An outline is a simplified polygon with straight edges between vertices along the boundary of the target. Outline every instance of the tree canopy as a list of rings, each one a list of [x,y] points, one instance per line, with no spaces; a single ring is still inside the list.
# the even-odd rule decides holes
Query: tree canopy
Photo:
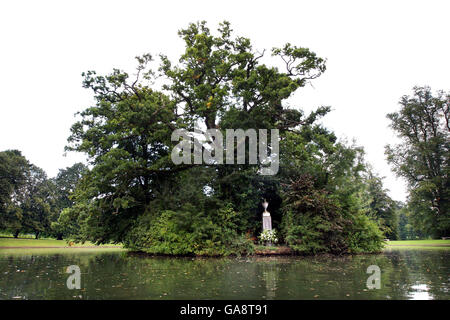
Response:
[[[173,62],[164,54],[155,57],[149,54],[136,57],[137,67],[133,75],[117,68],[107,75],[99,75],[93,70],[83,73],[83,87],[91,91],[95,102],[77,114],[77,119],[72,126],[66,150],[87,154],[87,164],[77,163],[60,171],[56,177],[48,178],[44,170],[31,163],[17,150],[0,151],[0,230],[15,234],[26,233],[99,243],[122,243],[128,248],[155,254],[222,255],[251,253],[262,226],[263,199],[267,200],[278,240],[300,254],[377,252],[383,247],[382,239],[411,239],[428,236],[448,236],[450,228],[449,191],[450,134],[449,117],[450,94],[440,91],[433,95],[429,87],[415,87],[412,96],[403,96],[400,101],[401,110],[388,114],[392,128],[402,141],[398,144],[386,146],[386,154],[396,173],[408,181],[409,195],[406,205],[391,199],[383,185],[383,181],[365,161],[363,147],[338,139],[334,133],[322,125],[320,120],[331,111],[331,106],[319,106],[307,115],[295,102],[294,95],[302,93],[302,88],[326,72],[326,60],[309,49],[289,43],[269,51],[255,49],[250,39],[234,34],[229,22],[222,22],[214,32],[204,21],[190,24],[178,32],[185,48],[178,60]],[[198,150],[209,153],[209,161],[199,162],[195,153],[188,152],[186,157],[191,161],[173,161],[173,155],[179,154],[178,144],[185,146],[187,151]],[[219,143],[228,156],[225,164],[215,160],[218,139],[226,136],[226,143]],[[252,132],[270,132],[270,139],[257,145]],[[261,174],[273,158],[279,160],[273,175]],[[252,154],[265,148],[262,156]],[[245,150],[243,158],[239,150],[243,145]],[[179,128],[188,134],[177,135]],[[230,130],[237,134],[228,138]]]
[[[397,175],[407,179],[409,186],[409,207],[413,221],[417,229],[422,231],[426,234],[436,236],[448,236],[450,232],[450,182],[449,178],[450,162],[450,94],[440,91],[433,95],[429,87],[414,87],[412,96],[403,96],[399,103],[401,107],[400,111],[391,113],[387,116],[391,121],[391,126],[401,140],[400,144],[386,147],[387,159],[392,165]]]
[[[17,200],[17,195],[22,187],[23,188],[26,182],[26,173],[29,167],[29,163],[22,155],[20,151],[16,150],[8,150],[6,151],[0,152],[0,230],[7,230],[12,231],[17,229],[20,225],[19,221],[22,217],[22,213],[14,207]]]
[[[69,199],[83,172],[88,169],[83,164],[78,163],[69,168],[61,170],[56,179],[49,179],[43,169],[32,164],[17,150],[0,151],[0,177],[1,181],[0,194],[0,231],[6,231],[12,233],[16,238],[21,233],[34,233],[37,239],[40,235],[53,236],[59,239],[68,235],[57,222],[63,209],[69,209],[74,203]]]
[[[361,195],[363,184],[361,174],[365,169],[362,149],[339,142],[334,134],[319,124],[318,120],[330,111],[329,107],[319,107],[307,116],[297,107],[289,106],[288,98],[326,70],[325,60],[308,49],[289,44],[271,50],[271,59],[278,59],[280,67],[269,64],[265,50],[256,51],[247,37],[235,36],[228,22],[221,23],[214,35],[205,22],[197,22],[178,32],[186,48],[177,64],[160,54],[159,66],[149,53],[137,58],[138,67],[134,76],[117,69],[107,76],[99,76],[93,71],[84,72],[83,86],[93,91],[96,103],[79,114],[80,118],[72,127],[67,150],[86,153],[92,168],[83,175],[74,193],[74,206],[62,214],[67,226],[77,224],[80,231],[76,236],[78,240],[91,240],[99,243],[122,242],[130,248],[152,253],[217,255],[252,251],[251,237],[261,232],[261,200],[267,198],[275,227],[280,229],[282,239],[302,253],[378,251],[381,247],[382,234],[376,222],[367,215]],[[227,129],[278,129],[280,134],[280,172],[274,176],[262,176],[257,173],[264,163],[223,165],[174,164],[169,157],[175,145],[171,140],[172,131],[180,128],[192,130],[216,129],[223,132]]]

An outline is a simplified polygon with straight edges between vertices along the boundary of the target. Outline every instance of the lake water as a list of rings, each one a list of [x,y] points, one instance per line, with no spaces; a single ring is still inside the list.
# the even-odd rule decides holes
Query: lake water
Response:
[[[323,256],[313,257],[188,258],[150,257],[130,254],[119,249],[0,249],[0,299],[446,299],[450,299],[450,247],[421,249],[399,248],[385,250],[382,254],[338,257]],[[80,269],[81,289],[68,290],[67,279],[71,275],[65,272],[69,265],[77,265]],[[367,289],[368,274],[366,269],[372,265],[379,266],[381,273],[380,289]]]

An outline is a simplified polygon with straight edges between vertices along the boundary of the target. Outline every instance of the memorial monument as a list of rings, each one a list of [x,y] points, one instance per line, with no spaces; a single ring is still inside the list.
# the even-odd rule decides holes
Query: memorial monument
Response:
[[[268,231],[272,231],[272,223],[270,213],[267,211],[268,203],[264,198],[263,207],[264,207],[263,218],[263,232],[267,230]],[[272,242],[271,241],[267,241],[266,244],[266,246],[272,246]]]
[[[268,203],[265,198],[263,204],[264,209],[263,216],[263,231],[268,230],[272,230],[272,223],[270,213],[267,211]]]

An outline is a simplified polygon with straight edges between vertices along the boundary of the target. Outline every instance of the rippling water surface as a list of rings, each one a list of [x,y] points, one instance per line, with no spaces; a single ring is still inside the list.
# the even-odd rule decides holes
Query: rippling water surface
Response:
[[[122,249],[0,249],[0,299],[450,299],[450,248],[435,248],[419,249],[400,248],[387,250],[381,254],[338,257],[323,256],[315,257],[190,258],[149,257],[129,254]],[[70,275],[65,271],[70,264],[79,266],[81,273],[81,289],[68,290],[67,280]],[[366,284],[369,276],[366,269],[372,265],[378,266],[381,271],[381,289],[368,289]]]

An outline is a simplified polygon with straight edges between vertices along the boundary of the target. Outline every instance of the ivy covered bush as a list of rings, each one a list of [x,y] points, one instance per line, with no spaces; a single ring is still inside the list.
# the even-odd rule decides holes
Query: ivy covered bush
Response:
[[[355,194],[348,190],[340,193],[345,195],[346,201],[337,202],[338,197],[329,193],[325,189],[319,190],[315,185],[315,179],[309,175],[302,175],[286,186],[285,196],[286,206],[286,212],[283,218],[283,229],[286,243],[298,253],[307,254],[328,253],[341,254],[346,253],[379,252],[383,248],[382,239],[383,235],[376,222],[370,220],[364,213],[363,208],[357,206],[358,201],[354,198]]]
[[[236,227],[233,222],[233,216],[237,214],[229,206],[218,210],[216,219],[212,219],[200,212],[190,211],[176,211],[166,210],[156,214],[147,214],[142,216],[136,221],[135,225],[130,231],[125,241],[125,246],[131,249],[141,251],[152,254],[173,255],[196,255],[215,256],[220,255],[224,256],[232,254],[242,255],[254,253],[254,244],[247,237],[236,232]]]

